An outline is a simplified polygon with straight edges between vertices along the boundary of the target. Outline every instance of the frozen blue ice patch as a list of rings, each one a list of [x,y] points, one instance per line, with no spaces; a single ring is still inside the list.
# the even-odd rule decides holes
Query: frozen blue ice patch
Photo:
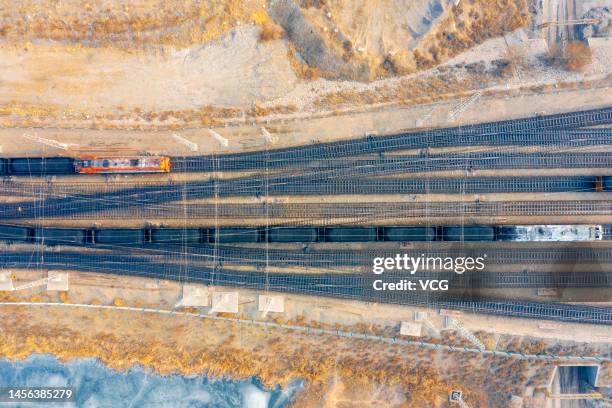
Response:
[[[303,387],[302,381],[294,381],[284,390],[277,386],[272,389],[266,389],[254,378],[243,381],[237,381],[226,379],[210,379],[204,376],[161,376],[137,366],[125,372],[119,372],[109,368],[96,359],[76,359],[62,365],[54,356],[46,354],[35,354],[24,360],[11,362],[0,358],[0,383],[4,387],[70,387],[74,389],[77,401],[73,403],[21,403],[0,404],[0,407],[22,407],[26,408],[55,407],[117,408],[121,407],[182,408],[282,408],[288,405]]]

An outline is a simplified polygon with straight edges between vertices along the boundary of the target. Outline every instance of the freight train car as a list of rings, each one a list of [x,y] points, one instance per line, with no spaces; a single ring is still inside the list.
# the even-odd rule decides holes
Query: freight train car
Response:
[[[612,192],[612,176],[604,176],[601,183],[602,185],[602,190],[606,192]]]
[[[49,245],[84,244],[91,241],[88,237],[90,236],[90,230],[85,229],[67,228],[40,228],[35,230],[35,240],[38,242]]]
[[[327,242],[366,242],[377,241],[377,228],[373,227],[329,227],[324,229],[324,240]]]
[[[523,226],[501,226],[497,228],[497,240],[502,241],[507,241],[528,242],[532,241],[565,242],[588,241],[597,241],[603,239],[603,227],[600,225],[527,225]]]
[[[33,234],[32,233],[31,228],[19,226],[5,225],[0,225],[0,240],[4,241],[15,242],[25,242],[29,241]]]
[[[150,232],[150,240],[152,243],[169,244],[179,244],[183,243],[188,244],[197,244],[201,242],[208,242],[201,239],[201,230],[197,228],[182,229],[178,228],[153,228]]]
[[[212,243],[218,242],[219,243],[256,243],[262,241],[260,231],[258,228],[220,228],[218,229],[212,229],[208,232],[209,242]]]
[[[466,225],[462,225],[460,226],[446,226],[442,227],[441,238],[442,241],[495,241],[495,231],[494,227],[490,226]]]
[[[436,240],[437,230],[436,232],[436,227],[383,227],[383,235],[384,241],[399,242],[407,242],[430,241]]]
[[[93,243],[114,245],[119,244],[136,244],[147,243],[145,237],[147,234],[147,229],[129,228],[124,229],[114,228],[112,229],[98,229],[93,231]]]
[[[529,225],[495,226],[478,225],[418,227],[408,226],[359,227],[292,227],[254,228],[240,227],[204,228],[137,228],[85,229],[17,226],[13,225],[0,225],[0,241],[19,242],[33,242],[51,245],[72,244],[129,245],[152,244],[248,244],[269,242],[274,243],[303,243],[326,242],[333,243],[384,242],[420,242],[427,241],[474,242],[513,241],[520,242],[561,242],[598,241],[603,239],[604,231],[602,225]]]
[[[22,158],[0,159],[0,175],[42,176],[51,175],[69,174],[74,173],[73,159],[64,157],[51,157],[47,158]]]
[[[289,227],[285,228],[270,228],[266,230],[267,241],[273,243],[288,243],[295,242],[304,243],[317,242],[318,238],[318,229],[314,227]]]

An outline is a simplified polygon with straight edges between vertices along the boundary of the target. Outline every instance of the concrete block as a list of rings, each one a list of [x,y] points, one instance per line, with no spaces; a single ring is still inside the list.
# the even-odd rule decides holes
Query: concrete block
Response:
[[[212,308],[209,313],[231,313],[238,314],[238,303],[239,297],[238,292],[212,292]]]
[[[401,322],[400,330],[400,334],[404,336],[408,336],[417,337],[421,336],[422,328],[422,324],[420,323],[408,322]]]
[[[421,322],[426,319],[427,315],[425,312],[417,311],[414,312],[414,316],[413,318],[415,322]]]
[[[209,299],[208,292],[207,288],[193,285],[189,285],[185,284],[182,289],[182,298],[179,304],[183,307],[207,307],[209,304]]]
[[[546,330],[550,331],[557,330],[561,328],[561,325],[554,323],[547,322],[543,322],[538,324],[538,328],[541,330]]]
[[[449,330],[453,330],[457,327],[455,327],[455,323],[453,317],[449,316],[446,316],[444,317],[443,328]]]
[[[61,272],[49,272],[48,274],[47,291],[69,291],[69,273]]]
[[[259,295],[258,308],[258,312],[269,313],[267,312],[284,313],[284,297],[280,296]]]
[[[11,274],[10,272],[0,272],[0,291],[11,291],[15,290],[14,286],[13,285]]]
[[[198,151],[198,145],[195,143],[177,134],[173,134],[173,138],[178,142],[182,144],[192,151]]]
[[[558,297],[560,293],[559,294],[559,289],[555,288],[538,288],[537,290],[537,294],[538,296],[549,297]]]
[[[209,132],[214,139],[222,146],[224,147],[228,147],[229,145],[229,140],[225,138],[218,133],[211,129],[209,129]]]
[[[442,316],[459,317],[461,314],[461,312],[457,310],[444,309],[440,309],[439,314]]]

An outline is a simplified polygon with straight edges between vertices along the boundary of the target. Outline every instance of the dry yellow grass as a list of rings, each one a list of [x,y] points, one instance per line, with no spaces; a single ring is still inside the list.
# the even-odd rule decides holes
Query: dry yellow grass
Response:
[[[565,48],[557,44],[555,44],[549,48],[547,55],[547,59],[550,64],[571,71],[579,72],[584,70],[592,61],[592,56],[590,48],[585,44],[579,41],[574,41],[567,44]]]
[[[265,13],[265,3],[253,0],[215,0],[204,2],[193,0],[178,1],[150,0],[136,0],[128,3],[78,0],[67,2],[24,0],[16,8],[13,0],[0,0],[0,9],[7,11],[4,16],[5,21],[0,36],[11,43],[22,44],[40,39],[44,39],[98,47],[111,47],[127,49],[151,49],[162,46],[184,47],[194,44],[205,43],[220,36],[240,24],[252,23],[255,13]],[[22,19],[23,15],[31,16],[28,20]]]
[[[63,361],[81,357],[96,357],[112,368],[122,370],[140,364],[166,375],[176,372],[192,375],[205,373],[212,377],[226,376],[241,379],[255,375],[267,386],[286,385],[293,379],[300,378],[306,382],[306,387],[293,406],[300,407],[315,407],[326,399],[332,383],[343,384],[344,391],[336,395],[339,399],[368,401],[371,395],[380,387],[388,387],[390,400],[395,395],[404,397],[410,407],[423,407],[440,404],[449,393],[450,385],[444,384],[434,369],[424,361],[417,365],[418,355],[387,344],[348,340],[326,336],[305,336],[284,330],[258,328],[253,326],[238,326],[232,323],[137,314],[127,315],[122,312],[100,310],[92,313],[80,310],[47,309],[46,317],[55,319],[55,325],[41,324],[45,317],[24,308],[12,308],[0,324],[3,334],[0,355],[16,359],[23,359],[33,353],[52,353]],[[390,403],[383,395],[380,401],[384,406]]]
[[[287,57],[292,69],[297,77],[308,80],[314,80],[318,79],[321,75],[321,70],[315,67],[312,67],[305,63],[297,60],[296,55],[296,50],[294,46],[289,42],[287,49]]]
[[[528,8],[528,0],[469,0],[460,2],[458,6],[453,8],[452,13],[433,30],[427,34],[419,44],[414,54],[418,67],[427,68],[437,64],[490,38],[527,26],[531,17]]]
[[[265,42],[266,41],[277,40],[283,37],[284,32],[283,28],[274,22],[265,11],[258,11],[252,14],[252,18],[253,22],[261,26],[260,36],[260,40]]]
[[[268,22],[263,23],[261,28],[260,37],[260,41],[266,41],[277,40],[283,37],[284,30],[280,26],[271,21],[266,21]]]

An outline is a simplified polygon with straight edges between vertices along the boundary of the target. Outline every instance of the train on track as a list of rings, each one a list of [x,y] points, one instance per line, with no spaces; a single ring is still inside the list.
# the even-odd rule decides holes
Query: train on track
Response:
[[[94,174],[98,173],[165,173],[170,172],[171,165],[169,157],[161,156],[140,156],[136,157],[92,157],[74,160],[74,169],[76,173]]]
[[[34,176],[57,175],[80,173],[88,174],[125,173],[168,173],[171,169],[171,158],[164,156],[125,156],[123,157],[88,157],[75,159],[66,157],[32,158],[0,158],[0,175],[6,176],[15,175],[30,175]]]
[[[612,127],[598,128],[594,126],[612,124],[612,107],[596,109],[459,126],[448,128],[434,128],[373,137],[369,137],[262,151],[222,154],[224,155],[177,158],[173,166],[177,171],[222,171],[293,167],[298,163],[302,165],[313,160],[328,160],[328,166],[346,165],[337,159],[370,154],[381,154],[389,152],[418,149],[425,150],[438,147],[519,145],[570,146],[593,146],[610,143]],[[43,175],[81,173],[169,172],[171,159],[163,156],[138,156],[134,157],[89,157],[76,159],[65,157],[33,158],[0,158],[0,175]],[[476,157],[472,159],[456,161],[449,164],[453,169],[460,163],[462,168],[469,168],[473,160],[491,161],[491,157]],[[608,156],[586,160],[589,165],[597,165],[603,161],[607,164]],[[403,166],[404,158],[388,157],[382,162],[399,160]],[[369,159],[359,159],[354,163],[367,165]],[[605,182],[612,188],[612,179],[608,178]],[[462,153],[459,159],[465,159]],[[502,156],[496,154],[497,160]],[[517,158],[510,157],[511,162]],[[554,163],[557,158],[551,157]]]
[[[205,166],[192,169],[185,163],[191,160],[204,160],[208,158],[172,158],[165,156],[128,156],[126,157],[89,157],[76,159],[64,157],[34,158],[0,158],[0,176],[34,176],[39,177],[55,175],[88,174],[120,174],[163,173],[189,171],[213,171]],[[493,162],[490,157],[468,160],[475,168],[489,168],[490,163],[498,163],[499,168],[530,168],[554,166],[561,158],[553,155],[549,158],[551,162],[536,160],[533,164],[530,157],[525,157],[526,163],[520,164],[519,157],[506,157],[502,164],[501,157],[496,156]],[[612,176],[583,177],[578,187],[564,187],[571,189],[579,189],[583,192],[612,192]],[[603,167],[601,163],[608,163],[610,159],[606,157],[592,158],[580,158],[576,155],[577,163],[563,161],[564,165],[570,167],[574,166],[583,168],[592,167]],[[428,171],[463,168],[465,163],[457,161],[449,156],[442,160],[431,160],[436,165]],[[308,176],[304,179],[294,175],[288,178],[292,182],[288,184],[283,176],[272,179],[272,187],[278,189],[294,183],[304,183],[309,181]],[[532,180],[527,182],[533,184],[532,191],[547,183],[546,178]],[[420,163],[412,170],[406,166],[402,167],[402,172],[411,172],[426,169]],[[498,188],[513,191],[519,188],[517,184],[510,187],[503,185]],[[428,186],[435,190],[437,185],[435,181],[427,180]],[[367,172],[363,174],[345,174],[354,177],[360,176],[366,177],[372,174]],[[487,185],[482,179],[471,182],[480,185]],[[329,184],[333,188],[346,190],[347,187]],[[363,164],[357,161],[352,164],[362,169]],[[385,189],[385,184],[377,185],[373,189]],[[370,162],[366,169],[374,168],[375,162]],[[443,181],[437,181],[442,185],[451,183]],[[357,192],[356,187],[346,193]],[[443,165],[444,160],[448,160],[447,164]],[[394,166],[398,164],[386,163]],[[546,188],[555,187],[551,185]],[[562,183],[561,179],[557,184]],[[523,190],[528,188],[523,186]]]
[[[50,245],[71,244],[207,244],[221,243],[225,244],[268,243],[312,243],[319,242],[342,243],[377,242],[422,242],[427,241],[472,242],[511,241],[520,242],[563,242],[598,241],[603,239],[603,225],[560,225],[498,226],[476,225],[450,226],[394,226],[372,227],[361,226],[331,227],[289,227],[253,228],[233,227],[211,228],[120,228],[106,229],[45,228],[11,225],[0,225],[0,240],[16,242],[36,242]]]

